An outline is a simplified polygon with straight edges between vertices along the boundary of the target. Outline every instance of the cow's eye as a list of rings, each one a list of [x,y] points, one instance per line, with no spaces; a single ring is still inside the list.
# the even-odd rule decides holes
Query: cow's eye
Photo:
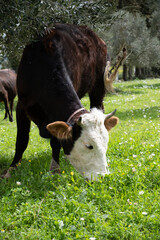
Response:
[[[88,144],[85,144],[86,147],[91,150],[93,149],[93,146]]]

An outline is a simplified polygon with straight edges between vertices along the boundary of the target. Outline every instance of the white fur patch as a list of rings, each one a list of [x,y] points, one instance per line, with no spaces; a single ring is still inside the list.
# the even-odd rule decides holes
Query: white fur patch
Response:
[[[90,113],[87,113],[81,116],[82,118],[81,122],[82,126],[82,133],[75,143],[73,148],[70,154],[68,157],[71,163],[81,175],[90,180],[96,180],[99,174],[104,176],[110,172],[107,169],[106,152],[109,139],[108,131],[107,130],[104,125],[104,122],[105,116],[102,112],[102,111],[94,108]],[[90,147],[92,149],[89,149],[89,145]]]

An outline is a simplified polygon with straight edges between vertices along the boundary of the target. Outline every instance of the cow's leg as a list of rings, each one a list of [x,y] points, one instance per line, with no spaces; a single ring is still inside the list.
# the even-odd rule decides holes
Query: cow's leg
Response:
[[[17,129],[17,133],[16,146],[16,150],[14,158],[11,164],[9,169],[1,176],[4,178],[9,178],[10,176],[10,172],[14,169],[16,168],[17,164],[21,161],[23,153],[25,150],[28,144],[29,138],[30,125],[30,121],[26,115],[25,111],[24,110],[20,105],[18,102],[16,111]]]
[[[4,119],[6,119],[9,114],[9,107],[8,98],[8,94],[6,90],[5,89],[3,90],[4,96],[3,95],[4,100],[5,110],[5,115]]]
[[[17,106],[16,112],[17,130],[16,148],[16,150],[14,158],[11,164],[12,167],[17,165],[18,162],[21,161],[21,160],[23,153],[27,147],[29,139],[30,123],[30,121],[20,103],[18,103]]]
[[[10,109],[11,115],[10,113],[12,121],[13,121],[13,104],[14,100],[13,98],[10,102]]]
[[[61,147],[60,143],[56,138],[52,137],[50,143],[52,150],[52,158],[50,167],[50,171],[54,174],[55,173],[60,173],[59,159],[59,155]]]
[[[104,85],[102,86],[97,86],[91,91],[89,95],[90,101],[90,108],[97,107],[95,108],[102,109],[104,112],[103,99],[105,95]]]

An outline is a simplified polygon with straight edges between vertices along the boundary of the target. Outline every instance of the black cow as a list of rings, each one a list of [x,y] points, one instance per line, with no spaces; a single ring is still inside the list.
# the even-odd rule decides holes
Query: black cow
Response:
[[[7,69],[2,69],[4,70],[0,70],[0,102],[2,102],[3,101],[5,105],[5,115],[4,119],[6,119],[8,115],[11,122],[13,121],[13,117],[12,113],[13,109],[13,105],[14,99],[17,93],[16,86],[16,80],[17,76],[15,72],[13,70]],[[10,103],[10,111],[9,108],[9,101]]]
[[[62,145],[65,153],[69,158],[72,165],[86,178],[91,179],[96,179],[99,174],[105,175],[107,172],[106,152],[108,141],[108,131],[117,124],[118,118],[111,116],[114,114],[104,115],[102,110],[97,109],[103,109],[103,99],[105,92],[103,80],[107,54],[106,45],[93,31],[86,27],[66,24],[56,24],[54,28],[46,33],[42,38],[37,41],[32,43],[25,48],[18,71],[17,81],[18,97],[18,101],[16,113],[17,119],[17,131],[16,152],[11,166],[4,177],[9,177],[11,169],[15,167],[19,161],[21,161],[22,155],[28,145],[30,126],[31,119],[38,127],[42,137],[51,139],[50,143],[52,148],[52,157],[51,170],[59,171],[59,152]],[[91,109],[91,113],[84,109],[79,99],[83,97],[87,92],[89,94]]]

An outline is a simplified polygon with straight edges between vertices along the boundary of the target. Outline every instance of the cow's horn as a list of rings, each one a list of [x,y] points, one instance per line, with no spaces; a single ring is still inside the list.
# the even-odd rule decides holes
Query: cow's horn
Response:
[[[110,118],[114,115],[117,110],[116,108],[114,111],[106,115],[105,120]]]

